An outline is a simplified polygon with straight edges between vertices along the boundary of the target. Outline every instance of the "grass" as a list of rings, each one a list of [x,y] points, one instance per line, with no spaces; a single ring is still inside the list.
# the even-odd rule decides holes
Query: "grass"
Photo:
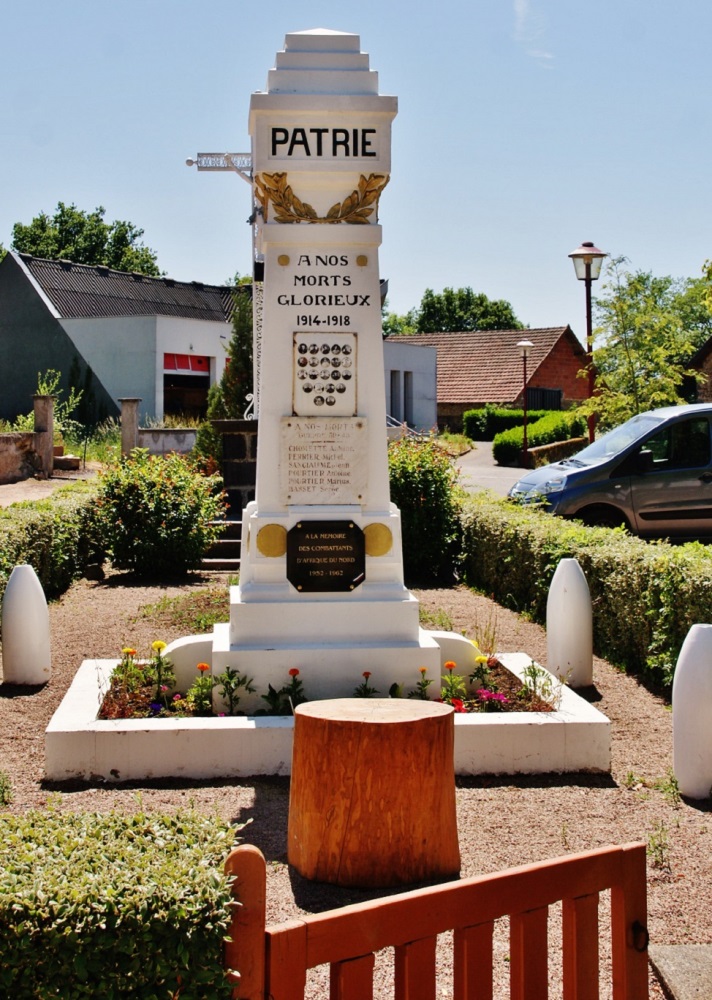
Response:
[[[216,584],[204,589],[172,598],[164,597],[154,603],[142,607],[137,618],[152,620],[158,626],[174,626],[187,630],[189,634],[210,632],[215,624],[229,620],[230,608],[229,587],[224,584]],[[231,584],[237,581],[230,580]]]

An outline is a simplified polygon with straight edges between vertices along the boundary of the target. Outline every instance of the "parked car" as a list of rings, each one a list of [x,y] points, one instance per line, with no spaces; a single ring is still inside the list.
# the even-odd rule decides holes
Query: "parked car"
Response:
[[[526,503],[540,501],[554,514],[578,519],[589,525],[623,526],[642,537],[698,538],[712,537],[712,455],[711,440],[712,404],[690,404],[649,411],[638,415],[603,435],[572,457],[528,472],[509,491],[509,498]]]

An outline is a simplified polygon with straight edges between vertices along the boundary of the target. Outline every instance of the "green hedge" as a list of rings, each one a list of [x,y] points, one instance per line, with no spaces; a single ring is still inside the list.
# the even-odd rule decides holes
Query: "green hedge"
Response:
[[[529,615],[544,625],[549,585],[561,558],[576,558],[585,574],[593,601],[594,652],[626,670],[646,675],[653,684],[669,689],[682,642],[693,624],[710,622],[712,614],[712,550],[698,542],[674,546],[664,542],[646,542],[617,529],[589,528],[533,508],[521,507],[483,492],[469,497],[463,512],[463,573],[467,583],[491,595],[498,603]]]
[[[54,597],[64,592],[75,579],[81,577],[89,564],[104,561],[104,547],[98,522],[96,505],[97,485],[88,479],[63,487],[45,500],[19,503],[0,510],[0,602],[9,576],[15,566],[26,564],[33,566],[47,596]]]
[[[109,1000],[123,998],[201,1000],[232,995],[222,968],[222,946],[230,925],[230,883],[222,872],[235,833],[219,820],[186,810],[173,816],[66,813],[52,810],[0,816],[0,955],[0,995],[15,1000],[102,998]]]
[[[527,441],[530,448],[566,440],[583,435],[586,429],[586,423],[584,419],[566,411],[553,411],[527,424]],[[492,451],[495,461],[501,466],[516,466],[520,463],[523,447],[523,424],[499,433],[494,437]]]
[[[499,433],[523,424],[523,409],[517,409],[501,408],[488,405],[481,408],[465,411],[463,415],[463,433],[472,440],[491,441]],[[540,410],[528,410],[528,421],[535,421],[554,411]]]

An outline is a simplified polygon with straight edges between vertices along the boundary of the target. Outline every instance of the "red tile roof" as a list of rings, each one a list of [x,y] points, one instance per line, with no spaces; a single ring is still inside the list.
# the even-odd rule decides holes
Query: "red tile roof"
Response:
[[[387,341],[437,347],[437,403],[465,403],[476,404],[513,402],[521,394],[523,382],[523,369],[521,352],[517,345],[521,340],[530,340],[533,345],[527,358],[527,376],[529,382],[539,367],[552,352],[564,336],[569,344],[568,349],[581,358],[582,367],[585,361],[585,352],[569,326],[552,328],[420,334],[411,336],[390,336]]]
[[[19,259],[63,318],[161,315],[229,322],[232,310],[231,287],[204,284],[200,282],[181,282],[165,277],[156,278],[134,273],[116,271],[104,266],[88,266],[67,261],[47,260],[20,253]]]

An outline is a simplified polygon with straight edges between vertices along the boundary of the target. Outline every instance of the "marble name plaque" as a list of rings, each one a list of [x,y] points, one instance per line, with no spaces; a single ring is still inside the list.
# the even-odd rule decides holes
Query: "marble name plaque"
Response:
[[[293,416],[281,418],[281,435],[280,491],[282,503],[289,505],[364,504],[366,500],[367,466],[366,419],[361,417],[307,418]]]

